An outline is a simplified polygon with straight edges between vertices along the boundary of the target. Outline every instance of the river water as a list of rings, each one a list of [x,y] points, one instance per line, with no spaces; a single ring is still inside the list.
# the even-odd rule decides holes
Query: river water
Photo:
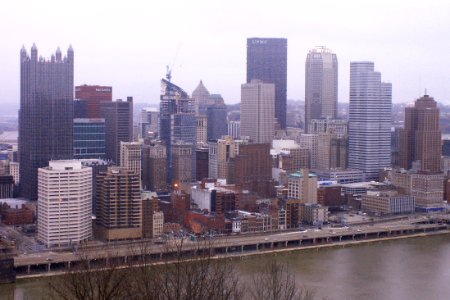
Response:
[[[236,262],[237,269],[244,278],[257,271],[259,267],[275,257],[282,262],[288,263],[291,271],[295,274],[298,285],[314,290],[318,299],[325,297],[332,299],[348,299],[419,300],[450,299],[450,235],[443,235],[395,240],[348,246],[341,248],[324,248],[317,250],[306,250],[245,257]],[[44,280],[31,280],[9,285],[0,285],[0,299],[44,299],[46,284]]]

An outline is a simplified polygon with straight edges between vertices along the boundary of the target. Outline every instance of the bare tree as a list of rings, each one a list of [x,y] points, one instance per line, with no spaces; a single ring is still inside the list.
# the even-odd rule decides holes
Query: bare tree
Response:
[[[260,300],[313,300],[315,296],[313,291],[304,287],[300,288],[297,286],[294,274],[290,271],[287,265],[282,263],[272,258],[269,263],[261,268],[253,277],[251,287],[248,292],[249,299]]]
[[[204,241],[186,244],[185,240],[181,239],[179,240],[173,240],[165,244],[163,255],[165,259],[163,263],[158,265],[152,265],[145,263],[140,265],[135,275],[137,278],[134,285],[135,290],[133,292],[134,296],[130,295],[131,299],[170,299],[185,300],[220,299],[227,300],[242,299],[242,292],[238,283],[238,279],[233,267],[228,258],[223,258],[219,259],[213,254],[211,241]]]
[[[113,256],[108,255],[105,259],[95,259],[88,251],[80,250],[76,264],[71,268],[67,274],[53,279],[49,283],[49,298],[53,299],[76,300],[80,299],[91,300],[107,300],[124,299],[125,295],[127,280],[127,270],[120,270],[119,265]]]

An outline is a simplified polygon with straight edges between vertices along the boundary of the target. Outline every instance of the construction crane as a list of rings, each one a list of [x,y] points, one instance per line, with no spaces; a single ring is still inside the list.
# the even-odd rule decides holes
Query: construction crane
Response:
[[[173,59],[172,60],[172,64],[168,65],[166,65],[166,79],[170,82],[172,77],[171,73],[177,57],[180,49],[181,47],[181,43],[179,44]]]

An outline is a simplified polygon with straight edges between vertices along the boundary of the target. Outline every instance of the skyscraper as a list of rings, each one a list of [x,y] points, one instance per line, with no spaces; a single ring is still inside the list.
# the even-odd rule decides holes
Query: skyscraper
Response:
[[[161,83],[160,108],[160,138],[165,143],[167,155],[167,163],[166,167],[167,173],[167,184],[172,184],[173,175],[172,172],[172,150],[171,145],[179,141],[186,143],[190,143],[192,148],[191,154],[192,156],[192,166],[191,170],[192,174],[191,178],[195,178],[195,157],[196,135],[196,120],[194,108],[194,102],[184,90],[171,82],[162,78]]]
[[[275,85],[270,83],[264,83],[259,80],[252,80],[252,83],[242,84],[241,89],[241,136],[249,136],[253,143],[271,143],[274,136],[274,115]]]
[[[47,167],[50,160],[69,159],[73,158],[73,135],[72,130],[73,126],[74,54],[72,47],[68,49],[67,56],[63,58],[59,47],[51,59],[38,58],[38,48],[33,44],[30,57],[24,48],[21,49],[20,56],[21,74],[20,93],[19,130],[19,143],[21,186],[22,196],[32,200],[37,200],[37,178],[38,168]]]
[[[441,168],[441,132],[439,126],[439,109],[435,100],[427,94],[416,100],[414,107],[405,107],[405,119],[404,128],[400,130],[400,166],[405,169],[411,169],[413,161],[420,161],[420,171],[435,173],[439,173]]]
[[[227,108],[225,104],[213,104],[207,108],[207,116],[209,121],[207,125],[207,137],[208,141],[211,140],[216,140],[227,134],[228,129],[227,126]]]
[[[128,96],[126,102],[119,99],[113,102],[102,102],[101,104],[100,111],[101,117],[105,119],[106,147],[106,158],[113,161],[117,166],[120,162],[120,142],[131,142],[133,137],[133,98]]]
[[[392,87],[390,83],[385,83],[381,81],[381,74],[374,71],[374,62],[362,62],[351,62],[350,67],[350,92],[349,115],[349,127],[348,134],[349,144],[348,153],[349,159],[348,164],[349,168],[361,170],[365,173],[366,180],[373,180],[378,179],[379,170],[390,166],[391,119]]]
[[[307,56],[305,66],[305,128],[309,133],[310,120],[315,119],[325,118],[328,119],[335,119],[337,115],[338,89],[338,63],[336,55],[328,48],[321,46],[310,50]]]
[[[87,85],[75,86],[75,98],[81,100],[85,101],[87,105],[87,114],[86,118],[100,118],[100,112],[101,102],[112,102],[112,88],[113,87],[109,86]]]
[[[62,160],[60,161],[50,161],[48,167],[40,168],[38,172],[38,180],[39,194],[38,206],[37,239],[48,247],[75,244],[90,239],[92,235],[92,168],[83,166],[81,162],[76,160]]]
[[[287,76],[287,39],[283,38],[247,38],[247,83],[250,83],[254,79],[258,79],[265,83],[271,83],[275,84],[275,116],[282,129],[286,128]]]
[[[134,172],[124,168],[114,167],[109,167],[106,172],[102,172],[97,176],[96,191],[97,211],[96,226],[97,232],[100,238],[106,240],[134,239],[142,237],[142,208],[139,179],[139,175]]]

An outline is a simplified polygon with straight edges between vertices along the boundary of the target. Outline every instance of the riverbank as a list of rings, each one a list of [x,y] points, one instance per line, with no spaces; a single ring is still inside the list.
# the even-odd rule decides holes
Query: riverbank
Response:
[[[450,235],[450,229],[445,230],[433,231],[426,232],[387,236],[380,237],[376,237],[354,240],[348,240],[324,242],[318,244],[306,245],[290,246],[283,248],[267,248],[251,251],[233,252],[222,254],[218,254],[213,257],[215,259],[229,258],[242,259],[253,256],[261,256],[271,254],[297,252],[312,250],[318,251],[325,248],[343,248],[367,244],[374,243],[381,243],[385,241],[399,240],[404,239],[420,238],[441,235]],[[54,271],[30,274],[18,274],[16,278],[17,283],[41,278],[46,278],[63,275],[67,273],[67,270],[60,270]],[[117,268],[123,269],[143,266],[139,264],[125,264]],[[169,261],[158,261],[150,262],[146,265],[155,265],[167,263]],[[194,258],[188,260],[194,260]]]

